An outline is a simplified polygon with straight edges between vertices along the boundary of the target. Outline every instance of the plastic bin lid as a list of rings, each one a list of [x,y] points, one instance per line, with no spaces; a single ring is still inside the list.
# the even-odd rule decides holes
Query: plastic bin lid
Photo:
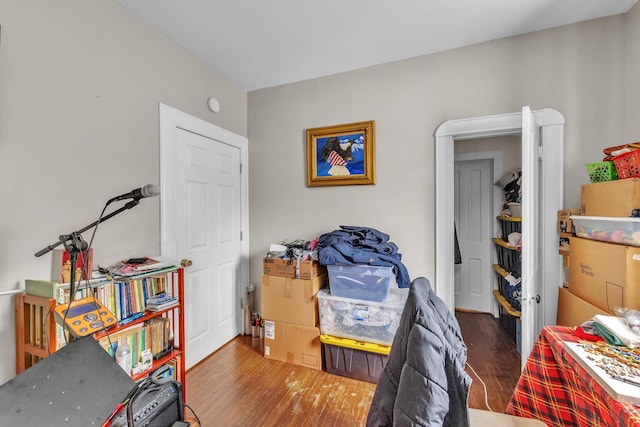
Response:
[[[321,334],[320,337],[321,342],[332,345],[364,351],[386,355],[388,355],[391,349],[391,346],[389,346],[350,339],[337,337],[325,334]]]

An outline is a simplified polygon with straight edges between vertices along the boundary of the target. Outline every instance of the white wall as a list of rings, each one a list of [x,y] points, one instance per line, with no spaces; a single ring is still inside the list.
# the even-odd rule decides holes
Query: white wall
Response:
[[[522,138],[519,136],[504,136],[502,137],[477,139],[471,140],[460,140],[454,142],[454,154],[460,154],[498,151],[502,151],[503,156],[502,169],[504,174],[513,170],[522,168]]]
[[[625,101],[625,108],[626,117],[625,126],[625,142],[640,141],[640,4],[636,4],[631,10],[624,15],[625,29]]]
[[[20,288],[26,278],[47,279],[51,276],[51,255],[35,258],[35,252],[58,240],[59,235],[78,230],[96,220],[107,199],[148,183],[159,184],[158,102],[167,104],[244,136],[247,132],[247,97],[246,93],[112,1],[60,0],[1,0],[0,8],[0,292]],[[126,257],[159,254],[159,198],[142,200],[140,205],[109,220],[100,226],[94,244],[96,262],[106,265]],[[0,296],[0,341],[4,347],[0,359],[0,384],[15,374],[14,345],[13,297]],[[206,109],[206,99],[211,96],[217,97],[223,107],[215,116]]]
[[[602,159],[601,149],[625,140],[624,122],[625,100],[624,70],[625,58],[625,19],[620,15],[382,65],[342,74],[249,92],[250,181],[251,275],[253,283],[259,284],[261,269],[260,260],[271,243],[284,239],[311,238],[345,224],[371,226],[389,234],[398,245],[411,276],[434,279],[434,131],[445,120],[516,112],[527,104],[534,110],[549,107],[560,111],[566,119],[565,178],[566,206],[579,206],[580,185],[589,181],[583,164]],[[364,186],[306,188],[305,128],[354,122],[376,120],[377,185]]]

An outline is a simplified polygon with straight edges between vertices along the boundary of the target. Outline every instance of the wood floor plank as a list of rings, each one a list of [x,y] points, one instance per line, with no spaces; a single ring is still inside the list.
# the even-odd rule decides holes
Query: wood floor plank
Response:
[[[364,426],[376,384],[336,375],[321,371],[263,358],[262,353],[263,341],[249,336],[239,336],[187,372],[188,403],[206,427],[229,426]],[[504,412],[519,376],[520,358],[511,339],[506,334],[497,320],[488,314],[456,313],[468,351],[468,362],[487,385],[487,400],[493,411]],[[473,381],[469,396],[469,408],[486,409],[484,390],[481,383],[471,370],[466,368]]]
[[[463,338],[467,347],[467,372],[473,380],[468,399],[468,406],[472,408],[504,412],[512,395],[520,375],[520,355],[517,351],[514,341],[501,326],[499,321],[489,314],[485,313],[473,313],[456,311],[456,317],[459,323]],[[483,386],[482,381],[486,386],[486,394]]]

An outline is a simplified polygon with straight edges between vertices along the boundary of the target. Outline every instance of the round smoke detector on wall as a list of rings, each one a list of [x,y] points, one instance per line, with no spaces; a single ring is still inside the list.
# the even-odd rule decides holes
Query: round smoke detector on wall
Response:
[[[218,100],[216,98],[212,97],[210,98],[208,98],[207,103],[208,107],[212,112],[216,113],[220,111],[220,104]]]

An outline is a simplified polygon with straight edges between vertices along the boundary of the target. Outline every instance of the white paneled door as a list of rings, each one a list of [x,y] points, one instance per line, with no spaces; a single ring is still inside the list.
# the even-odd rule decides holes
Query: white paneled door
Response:
[[[242,328],[241,291],[248,275],[245,252],[247,243],[243,236],[245,212],[243,195],[246,191],[241,166],[244,159],[243,146],[246,139],[194,118],[187,120],[187,125],[172,122],[172,115],[180,113],[167,107],[169,113],[161,117],[161,131],[163,176],[162,189],[162,253],[178,260],[186,259],[192,262],[185,270],[185,365],[187,369],[206,357],[240,333]]]
[[[455,220],[458,242],[460,247],[461,263],[455,266],[455,307],[461,309],[485,312],[489,313],[492,309],[492,257],[491,246],[492,224],[492,197],[493,183],[492,160],[488,159],[481,160],[455,161]]]
[[[522,253],[522,308],[521,312],[522,328],[522,355],[529,355],[541,326],[541,299],[542,291],[541,256],[542,252],[541,247],[541,196],[542,186],[540,181],[541,157],[541,148],[540,127],[529,107],[523,107],[522,114]]]
[[[176,166],[178,189],[176,195],[179,252],[192,261],[192,265],[184,271],[187,285],[185,292],[185,329],[187,366],[191,366],[237,335],[234,329],[236,313],[239,308],[235,290],[236,276],[240,254],[240,170],[239,149],[180,128],[176,132]]]

